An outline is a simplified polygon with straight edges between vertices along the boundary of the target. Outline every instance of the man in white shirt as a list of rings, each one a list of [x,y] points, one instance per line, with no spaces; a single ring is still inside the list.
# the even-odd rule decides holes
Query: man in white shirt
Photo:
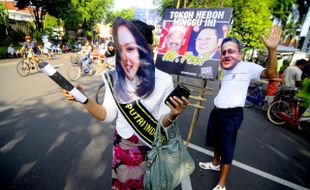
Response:
[[[240,128],[243,118],[243,108],[245,103],[248,87],[252,79],[268,78],[271,79],[276,77],[277,63],[276,49],[280,41],[281,33],[281,28],[277,26],[273,26],[270,30],[269,38],[261,37],[269,51],[269,63],[266,69],[261,66],[254,63],[242,61],[241,53],[242,43],[234,37],[230,37],[223,39],[221,46],[221,59],[220,57],[221,67],[225,70],[221,82],[221,87],[213,102],[215,106],[210,115],[207,131],[206,145],[214,148],[214,156],[212,162],[199,162],[199,166],[203,169],[209,169],[219,171],[221,171],[220,178],[217,186],[212,190],[226,190],[225,184],[230,171],[238,129]]]
[[[283,74],[283,78],[285,86],[292,87],[296,88],[294,87],[300,88],[301,86],[301,81],[302,71],[305,66],[307,62],[305,59],[301,59],[296,61],[295,65],[290,66],[286,68]]]

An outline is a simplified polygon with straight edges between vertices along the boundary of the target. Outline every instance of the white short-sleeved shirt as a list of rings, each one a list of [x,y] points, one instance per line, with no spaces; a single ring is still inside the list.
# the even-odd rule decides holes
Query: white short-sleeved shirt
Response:
[[[251,62],[247,62],[241,61],[231,70],[225,70],[221,82],[221,87],[217,95],[214,100],[214,105],[219,108],[223,108],[223,109],[227,108],[244,107],[245,102],[247,94],[248,87],[252,79],[260,79],[261,72],[264,70],[264,67]]]
[[[286,68],[283,74],[283,78],[286,86],[292,87],[296,87],[296,81],[301,81],[302,72],[301,69],[300,69],[296,66],[290,66]]]
[[[154,90],[152,94],[146,98],[140,99],[140,101],[158,121],[163,115],[170,113],[170,108],[163,102],[170,93],[174,89],[172,76],[157,69],[155,69],[155,86]],[[111,89],[107,87],[104,100],[103,105],[106,109],[107,113],[106,118],[104,122],[112,122],[116,117],[116,129],[119,135],[123,138],[127,139],[131,137],[134,133],[134,131],[123,115],[118,108],[112,95]],[[106,87],[109,86],[104,76],[103,79]]]

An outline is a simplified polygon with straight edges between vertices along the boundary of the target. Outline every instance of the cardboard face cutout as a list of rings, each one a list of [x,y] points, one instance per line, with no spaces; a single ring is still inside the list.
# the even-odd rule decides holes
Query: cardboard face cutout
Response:
[[[114,94],[118,102],[126,103],[131,102],[138,99],[146,97],[152,93],[155,85],[155,67],[152,54],[147,43],[146,38],[141,34],[146,33],[143,31],[143,27],[139,26],[138,27],[132,22],[128,20],[120,18],[117,18],[113,25],[113,36],[115,41],[116,49],[116,79],[114,83]],[[144,23],[139,22],[139,24],[144,24],[148,26]]]

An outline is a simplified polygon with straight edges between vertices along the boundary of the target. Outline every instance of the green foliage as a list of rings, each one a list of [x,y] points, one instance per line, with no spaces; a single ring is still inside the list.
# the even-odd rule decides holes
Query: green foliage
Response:
[[[198,0],[194,1],[191,1],[188,6],[190,8],[219,8],[221,4],[221,1],[223,0]]]
[[[87,38],[91,38],[92,36],[92,32],[90,31],[86,31],[85,34]]]
[[[9,36],[6,37],[6,38],[2,43],[3,46],[9,46],[13,41],[11,37]]]
[[[254,48],[263,48],[264,46],[262,40],[260,39],[260,35],[267,35],[268,30],[271,25],[271,21],[270,19],[271,13],[269,10],[272,5],[272,1],[270,0],[261,1],[251,0],[244,1],[240,0],[232,0],[232,6],[234,9],[233,21],[233,26],[231,35],[236,37],[242,41],[245,49]]]
[[[65,27],[69,29],[75,30],[81,27],[82,26],[86,29],[91,30],[91,28],[94,24],[95,22],[99,22],[103,19],[103,15],[109,10],[112,4],[112,0],[104,0],[106,1],[98,0],[71,0],[71,4],[69,10],[67,11],[68,13],[64,19],[65,23]]]
[[[42,40],[42,33],[39,31],[35,31],[33,34],[33,40],[34,38],[37,42],[41,42]]]
[[[281,20],[283,25],[285,25],[289,15],[292,9],[292,5],[296,3],[296,0],[279,0],[275,1],[272,1],[272,5],[271,7],[272,11],[272,15],[276,18],[280,19]]]
[[[52,16],[51,15],[47,13],[45,17],[44,24],[44,29],[46,30],[50,30],[54,27],[57,27],[58,25],[58,19],[56,17]]]
[[[114,12],[110,12],[107,16],[105,20],[105,23],[108,24],[113,22],[116,17],[121,17],[127,19],[134,19],[134,9],[132,8],[130,9],[124,9]]]
[[[9,36],[10,36],[14,44],[15,43],[16,43],[24,41],[25,33],[21,30],[13,31],[13,30],[9,32]]]
[[[9,21],[8,13],[3,4],[0,4],[0,25],[6,27],[8,25]]]

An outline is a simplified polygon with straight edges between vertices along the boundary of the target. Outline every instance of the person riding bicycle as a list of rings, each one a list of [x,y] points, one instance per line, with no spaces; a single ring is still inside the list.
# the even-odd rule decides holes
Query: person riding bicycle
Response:
[[[34,60],[37,64],[37,59],[34,58],[38,57],[38,53],[39,51],[37,42],[31,40],[31,38],[28,34],[26,37],[25,35],[25,41],[21,49],[20,48],[20,53],[26,53],[26,58]],[[35,66],[34,64],[33,67]]]
[[[86,45],[81,48],[81,51],[78,52],[78,54],[80,58],[79,62],[81,66],[84,64],[86,65],[86,68],[84,70],[85,73],[88,73],[90,70],[91,57],[90,57],[92,50],[92,48],[88,41],[86,41],[85,44]]]

